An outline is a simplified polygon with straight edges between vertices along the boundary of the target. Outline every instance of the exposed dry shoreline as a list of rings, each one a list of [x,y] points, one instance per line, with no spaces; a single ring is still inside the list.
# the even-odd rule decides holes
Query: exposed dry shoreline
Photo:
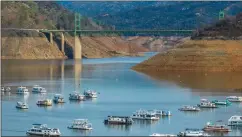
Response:
[[[157,71],[190,71],[213,72],[224,72],[222,71],[231,72],[237,71],[242,73],[242,40],[188,40],[176,48],[170,50],[164,53],[161,53],[131,68],[138,71],[148,71],[152,72]]]
[[[60,38],[54,36],[54,44],[50,44],[49,40],[42,33],[42,36],[31,36],[25,37],[13,36],[1,37],[1,59],[60,59],[73,58],[74,42],[74,37],[69,36],[65,36],[65,53],[62,53],[60,49],[61,45]],[[130,43],[120,37],[81,37],[80,39],[82,46],[82,54],[84,58],[99,58],[119,56],[142,56],[137,52],[144,52],[149,50],[134,43]]]

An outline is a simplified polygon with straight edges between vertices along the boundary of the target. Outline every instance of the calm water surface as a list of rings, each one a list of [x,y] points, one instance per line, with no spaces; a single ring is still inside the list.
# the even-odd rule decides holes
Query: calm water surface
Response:
[[[11,86],[12,90],[11,93],[2,93],[2,135],[6,136],[25,135],[25,131],[29,129],[33,123],[44,123],[51,127],[59,128],[62,134],[66,136],[84,136],[88,135],[93,136],[98,135],[102,136],[106,135],[133,136],[146,136],[155,132],[176,134],[186,128],[203,128],[207,121],[213,121],[222,120],[226,124],[228,119],[233,115],[242,113],[242,103],[237,103],[227,107],[221,107],[217,109],[212,109],[204,110],[198,113],[189,113],[179,112],[177,109],[183,105],[194,105],[198,104],[201,98],[214,99],[219,99],[223,100],[226,96],[235,95],[242,95],[242,92],[225,91],[229,89],[220,90],[206,89],[198,89],[195,87],[193,82],[201,78],[190,79],[184,83],[183,80],[174,80],[174,76],[183,77],[187,76],[183,74],[171,74],[160,79],[148,76],[142,73],[136,72],[129,68],[149,57],[150,53],[145,57],[123,57],[104,59],[83,59],[82,61],[64,60],[7,60],[2,60],[2,85],[7,86]],[[118,115],[129,116],[140,108],[145,109],[157,109],[170,110],[173,115],[169,118],[163,118],[156,122],[137,121],[131,126],[105,126],[103,120],[109,115]],[[86,89],[94,89],[100,93],[97,99],[80,102],[72,102],[68,100],[69,94],[74,91],[82,92]],[[64,95],[66,103],[62,105],[55,105],[48,107],[38,107],[35,102],[40,99],[53,98],[55,93],[60,93]],[[72,120],[78,118],[84,118],[89,120],[92,124],[94,129],[90,131],[67,130],[67,126],[71,124]],[[17,86],[27,86],[30,90],[35,83],[48,89],[48,94],[34,94],[30,92],[29,96],[17,95],[15,93]],[[23,101],[29,104],[29,110],[17,110],[15,107],[17,101]],[[242,136],[242,128],[235,128],[231,133],[222,135]],[[207,80],[203,79],[201,85],[206,85]],[[200,79],[195,85],[200,85]]]

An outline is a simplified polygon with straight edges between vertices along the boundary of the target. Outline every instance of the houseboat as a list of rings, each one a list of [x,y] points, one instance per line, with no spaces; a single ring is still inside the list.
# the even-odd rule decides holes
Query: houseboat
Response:
[[[154,109],[155,110],[149,110],[147,111],[153,113],[157,116],[171,116],[171,112],[169,111],[158,110]]]
[[[230,118],[228,121],[228,126],[241,126],[242,128],[242,116],[235,115],[231,117]]]
[[[131,117],[132,119],[147,120],[159,120],[159,117],[155,114],[157,113],[151,112],[149,112],[145,110],[139,110],[135,112]]]
[[[242,102],[242,97],[236,96],[228,96],[230,97],[225,98],[231,102]]]
[[[97,92],[96,91],[88,90],[86,91],[84,91],[84,96],[87,98],[97,98]]]
[[[129,125],[133,124],[133,121],[131,117],[117,116],[108,116],[108,118],[104,120],[104,123],[106,124],[110,124],[125,125]]]
[[[54,97],[53,102],[56,103],[65,103],[64,98],[61,94],[55,94]]]
[[[44,99],[46,100],[41,100],[37,101],[37,105],[42,106],[52,106],[52,100],[50,99]]]
[[[1,91],[4,92],[8,92],[12,89],[9,87],[1,87]]]
[[[226,101],[221,101],[215,100],[211,102],[214,103],[216,105],[230,105],[232,103],[230,101],[226,99]]]
[[[28,109],[28,105],[25,103],[21,102],[17,102],[16,108],[21,109]]]
[[[178,110],[183,111],[200,111],[200,108],[196,106],[192,106],[186,105],[187,106],[183,106],[183,107],[178,109]]]
[[[210,136],[208,134],[203,132],[202,130],[198,129],[187,129],[183,132],[178,132],[180,133],[176,136],[185,137],[197,137],[195,136],[203,137]]]
[[[18,87],[17,90],[17,94],[28,94],[29,93],[27,88],[22,86],[20,87]]]
[[[32,89],[32,92],[35,93],[46,93],[47,92],[45,88],[41,87],[38,85],[34,85]]]
[[[55,128],[48,128],[46,124],[33,124],[31,129],[26,132],[27,135],[31,135],[46,136],[60,136],[61,134],[59,129]]]
[[[154,136],[163,137],[176,137],[178,135],[168,134],[164,134],[154,133],[148,136],[151,136],[156,137]]]
[[[80,101],[85,99],[85,96],[80,94],[81,93],[75,92],[71,93],[73,94],[69,94],[69,100],[76,100]]]
[[[197,105],[198,107],[203,108],[219,108],[214,104],[216,103],[213,103],[205,99],[202,99],[200,104]]]
[[[92,124],[87,121],[89,120],[85,119],[75,119],[72,123],[72,125],[68,126],[68,128],[73,129],[88,130],[92,130],[93,128],[92,129]]]
[[[229,132],[232,130],[229,130],[229,129],[226,125],[222,124],[214,124],[210,122],[207,122],[206,126],[202,129],[205,131],[208,132]]]

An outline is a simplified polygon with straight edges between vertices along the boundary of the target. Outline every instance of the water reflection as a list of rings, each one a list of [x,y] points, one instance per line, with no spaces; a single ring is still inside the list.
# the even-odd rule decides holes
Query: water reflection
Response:
[[[226,91],[225,93],[228,91],[223,89],[238,89],[242,88],[242,83],[241,85],[242,77],[242,73],[240,72],[187,72],[165,71],[161,72],[151,71],[142,71],[142,73],[144,73],[153,78],[159,80],[172,82],[178,85],[186,88],[199,89],[219,89],[212,92],[207,92],[207,94],[210,94],[217,91],[221,92],[222,91]]]
[[[158,123],[158,120],[154,121],[155,120],[142,120],[134,119],[134,124],[139,124],[141,128],[142,127],[145,127],[153,125]]]
[[[106,127],[109,129],[115,129],[123,131],[130,131],[132,126],[130,125],[115,125],[109,124],[105,124],[105,128]]]
[[[91,130],[84,130],[74,129],[68,129],[73,131],[71,132],[80,133],[82,135],[87,136],[93,131]]]
[[[81,91],[81,81],[80,83],[81,77],[82,66],[81,62],[82,64],[81,60],[74,60],[74,72],[75,86],[75,91],[78,91],[76,92]]]

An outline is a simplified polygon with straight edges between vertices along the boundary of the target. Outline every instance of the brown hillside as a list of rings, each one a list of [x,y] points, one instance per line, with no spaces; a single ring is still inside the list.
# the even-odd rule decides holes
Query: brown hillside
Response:
[[[168,70],[175,71],[232,71],[242,71],[242,40],[211,40],[213,41],[205,40],[192,40],[185,42],[177,48],[168,51],[164,53],[161,53],[137,65],[133,67],[133,69],[143,71],[147,70],[152,71]]]

